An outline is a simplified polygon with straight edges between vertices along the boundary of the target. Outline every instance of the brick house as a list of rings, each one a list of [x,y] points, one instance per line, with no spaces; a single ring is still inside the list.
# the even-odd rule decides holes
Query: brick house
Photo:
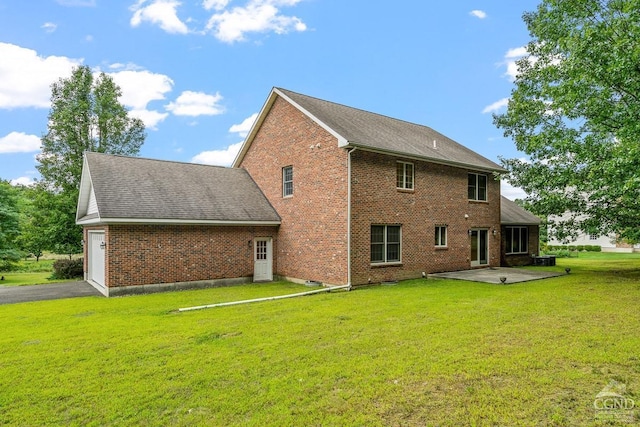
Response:
[[[268,258],[272,270],[267,273],[297,282],[312,280],[330,284],[363,284],[420,277],[427,273],[495,266],[505,262],[505,236],[508,231],[513,241],[513,225],[502,227],[500,185],[494,175],[507,172],[498,165],[428,127],[418,125],[274,87],[270,93],[231,168],[224,168],[109,156],[87,153],[78,210],[78,223],[85,226],[85,253],[87,277],[92,282],[92,252],[97,254],[102,234],[106,241],[105,289],[133,286],[148,290],[195,284],[211,285],[221,280],[257,280],[255,265],[260,257]],[[217,199],[223,194],[230,199],[230,211],[201,212],[208,204],[223,206]],[[115,213],[103,213],[106,205],[119,207]],[[244,206],[260,214],[244,217]],[[143,197],[148,210],[137,213]],[[165,205],[164,198],[172,200],[169,207],[154,211]],[[537,239],[532,228],[528,243]],[[180,178],[194,173],[198,178]],[[146,265],[152,258],[155,266]],[[172,174],[163,173],[166,166]]]

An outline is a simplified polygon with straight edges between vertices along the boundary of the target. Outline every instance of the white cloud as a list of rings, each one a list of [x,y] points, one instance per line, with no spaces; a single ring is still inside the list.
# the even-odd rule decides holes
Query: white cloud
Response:
[[[109,74],[117,85],[122,89],[122,96],[120,100],[125,106],[129,106],[133,109],[144,109],[150,101],[165,99],[165,94],[171,91],[174,83],[172,79],[165,75],[142,70],[137,71],[131,70],[125,70]]]
[[[54,23],[50,22],[46,22],[40,27],[43,29],[48,33],[52,33],[57,29],[57,25]]]
[[[10,180],[11,185],[17,186],[16,185],[30,186],[34,184],[35,182],[33,178],[29,177],[23,177],[25,176]]]
[[[521,47],[513,48],[508,50],[504,57],[504,61],[500,64],[506,66],[506,70],[505,74],[512,82],[516,78],[519,73],[518,66],[516,61],[527,55],[527,48],[523,46]]]
[[[526,192],[520,188],[513,186],[505,180],[501,180],[501,195],[511,200],[520,199],[524,199],[528,196]]]
[[[134,63],[129,62],[125,64],[123,63],[114,63],[109,65],[108,68],[112,70],[125,71],[139,71],[144,70],[144,68]]]
[[[503,98],[485,107],[482,112],[482,114],[495,112],[503,108],[508,106],[509,98]]]
[[[146,128],[152,130],[157,130],[157,125],[163,121],[168,117],[169,113],[163,113],[153,110],[142,109],[138,110],[129,110],[129,116],[132,117],[141,119],[145,125]]]
[[[40,137],[33,135],[29,135],[22,132],[12,132],[3,137],[0,137],[0,153],[19,153],[34,152],[40,150],[41,144]]]
[[[83,60],[56,56],[42,57],[38,55],[36,51],[11,44],[0,42],[0,86],[0,108],[15,108],[26,107],[49,108],[50,104],[50,85],[60,78],[69,76],[73,67],[82,64]]]
[[[470,15],[474,16],[480,19],[485,19],[487,16],[486,12],[485,12],[481,10],[472,10],[470,13]]]
[[[206,10],[222,10],[226,7],[229,2],[229,0],[204,0],[202,3],[203,8]]]
[[[177,8],[182,4],[174,0],[151,0],[149,3],[148,0],[138,0],[138,2],[129,8],[134,13],[130,21],[131,26],[136,27],[146,21],[160,26],[160,28],[169,33],[185,34],[188,33],[188,27],[177,17]]]
[[[231,145],[225,149],[221,150],[204,151],[198,154],[191,159],[192,162],[210,165],[229,166],[232,164],[242,145],[242,142]]]
[[[526,55],[527,55],[527,49],[524,45],[520,47],[514,48],[509,49],[505,55],[505,58],[508,59],[516,58],[517,59]]]
[[[132,63],[126,64],[115,63],[108,67],[112,69],[119,69],[124,70],[115,72],[109,74],[122,91],[122,95],[119,100],[124,105],[131,108],[129,114],[133,117],[140,118],[148,129],[157,130],[157,125],[168,117],[169,113],[149,110],[147,108],[148,103],[155,100],[161,100],[165,99],[165,95],[172,90],[174,83],[172,79],[165,75],[144,70],[140,67]]]
[[[178,116],[190,116],[213,115],[218,115],[224,113],[224,108],[217,104],[224,98],[218,93],[212,95],[201,92],[185,91],[174,101],[165,106],[167,110]]]
[[[250,0],[246,7],[236,7],[212,15],[207,24],[206,29],[212,33],[219,40],[228,43],[245,40],[245,34],[255,32],[261,33],[273,31],[277,34],[283,34],[292,31],[306,31],[307,25],[295,16],[287,16],[280,14],[279,6],[293,6],[301,0]]]
[[[239,124],[235,124],[230,127],[229,132],[233,133],[237,133],[240,137],[246,137],[248,134],[253,124],[258,117],[258,113],[255,113],[245,119]]]

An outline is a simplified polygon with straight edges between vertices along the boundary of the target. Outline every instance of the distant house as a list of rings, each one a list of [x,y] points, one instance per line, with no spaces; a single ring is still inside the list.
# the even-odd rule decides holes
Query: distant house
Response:
[[[85,228],[85,258],[87,279],[106,294],[268,280],[274,277],[300,282],[312,280],[330,284],[363,284],[420,277],[426,273],[522,263],[537,251],[537,224],[517,205],[507,207],[511,215],[500,215],[505,202],[494,174],[506,172],[498,165],[428,127],[406,122],[274,87],[231,168],[217,167],[86,153],[77,218]],[[525,258],[522,238],[527,239]]]
[[[559,245],[582,246],[600,246],[603,252],[624,252],[628,253],[635,252],[640,252],[640,244],[631,244],[619,241],[615,234],[604,235],[584,233],[579,233],[575,239],[565,241],[561,241],[554,238],[549,239],[548,245]],[[571,216],[565,215],[563,216],[553,216],[549,218],[552,220],[565,220]],[[584,217],[579,217],[579,219],[584,219]]]

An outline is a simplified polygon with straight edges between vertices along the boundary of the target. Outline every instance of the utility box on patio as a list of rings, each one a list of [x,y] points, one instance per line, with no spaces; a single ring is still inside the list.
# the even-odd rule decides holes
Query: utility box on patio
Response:
[[[534,259],[534,265],[545,266],[555,266],[556,264],[556,256],[552,255],[547,255],[545,256],[535,256]]]

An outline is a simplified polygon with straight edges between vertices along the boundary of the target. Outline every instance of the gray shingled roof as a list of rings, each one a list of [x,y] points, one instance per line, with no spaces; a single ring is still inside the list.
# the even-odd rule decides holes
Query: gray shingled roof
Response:
[[[501,195],[501,225],[538,225],[542,222],[538,217],[521,207],[512,201]]]
[[[250,176],[245,170],[222,167],[110,155],[87,152],[85,156],[98,207],[100,221],[115,219],[153,220],[152,219],[183,221],[257,222],[280,222],[280,217]]]
[[[357,146],[362,148],[426,159],[441,163],[465,166],[491,171],[506,172],[502,167],[429,127],[400,120],[331,102],[279,88],[274,89],[290,99],[345,139],[350,146]]]

